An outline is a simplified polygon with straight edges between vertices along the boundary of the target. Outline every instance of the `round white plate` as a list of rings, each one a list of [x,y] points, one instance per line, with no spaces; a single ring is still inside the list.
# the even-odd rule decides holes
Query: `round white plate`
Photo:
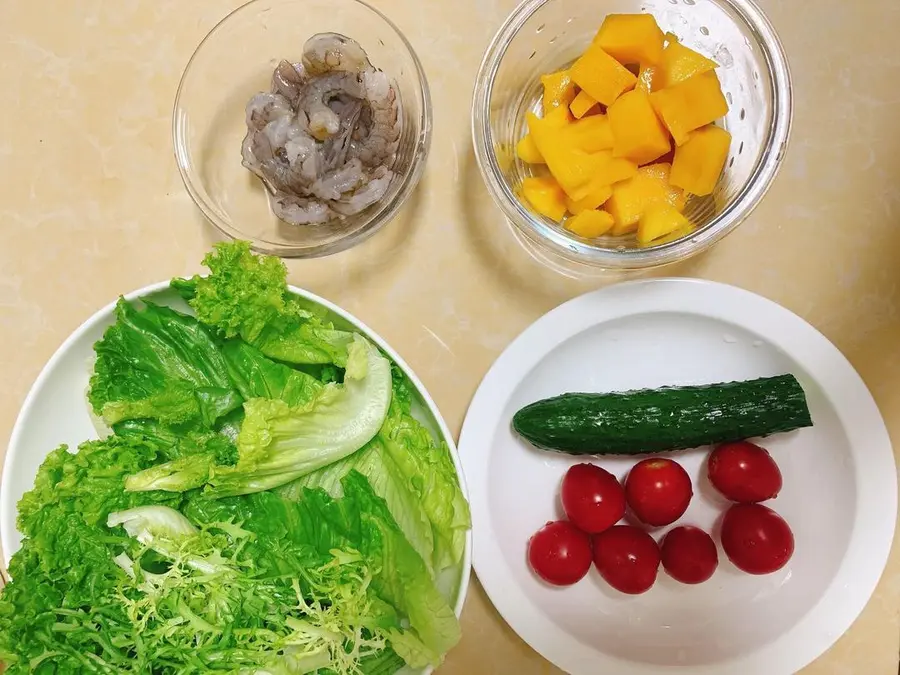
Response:
[[[893,536],[897,499],[895,465],[888,433],[870,393],[846,359],[820,333],[790,311],[749,292],[705,281],[666,279],[626,283],[581,296],[546,314],[517,338],[498,359],[481,384],[468,411],[459,446],[470,489],[475,541],[474,569],[495,606],[515,631],[544,657],[573,674],[656,675],[660,673],[778,675],[796,672],[823,652],[849,627],[871,596],[887,559]],[[761,440],[782,469],[785,488],[769,505],[784,516],[794,531],[797,550],[786,568],[768,576],[750,576],[737,571],[720,550],[720,566],[710,581],[698,586],[680,586],[661,571],[656,586],[641,596],[625,596],[608,587],[593,568],[579,584],[563,589],[545,585],[532,574],[526,562],[527,541],[544,523],[562,516],[557,495],[561,478],[571,464],[592,460],[622,478],[636,459],[576,457],[536,450],[514,435],[509,424],[514,413],[529,402],[570,391],[616,391],[670,385],[702,384],[794,373],[805,388],[815,427]],[[675,454],[694,480],[695,496],[681,523],[692,523],[715,533],[726,502],[716,495],[705,477],[705,448]]]
[[[90,417],[85,399],[93,356],[93,346],[114,319],[114,301],[96,313],[71,334],[46,364],[28,394],[14,426],[5,459],[0,487],[0,539],[6,564],[20,545],[21,536],[16,527],[16,505],[24,493],[32,488],[39,467],[47,454],[62,443],[74,448],[83,441],[97,438],[97,433]],[[463,492],[468,497],[466,483],[453,438],[436,405],[420,381],[401,357],[377,334],[352,315],[328,301],[300,288],[290,287],[291,291],[326,308],[337,326],[358,331],[380,347],[407,375],[420,395],[413,403],[413,415],[434,434],[444,439],[452,456]],[[472,535],[469,531],[462,563],[458,568],[445,571],[438,580],[438,586],[460,615],[468,588],[471,565]],[[169,282],[161,282],[127,294],[124,298],[131,300],[145,297],[187,313],[193,312],[169,287]]]

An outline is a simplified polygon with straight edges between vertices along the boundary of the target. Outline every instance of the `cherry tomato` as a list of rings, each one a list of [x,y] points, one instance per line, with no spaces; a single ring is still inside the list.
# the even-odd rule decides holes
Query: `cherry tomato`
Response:
[[[663,567],[670,576],[681,583],[696,584],[706,581],[714,574],[718,564],[718,556],[716,546],[709,534],[699,528],[690,526],[679,526],[666,533],[661,545],[661,559]]]
[[[543,580],[553,585],[564,586],[573,584],[585,576],[590,568],[592,556],[590,540],[586,534],[567,521],[548,522],[548,523],[530,538],[528,546],[528,557],[531,568]]]
[[[693,495],[691,481],[685,470],[677,463],[669,459],[651,458],[637,463],[630,471],[625,482],[626,501],[638,519],[651,526],[663,526],[675,522],[687,509]]]
[[[777,465],[766,450],[750,442],[743,441],[720,445],[710,455],[708,461],[708,475],[711,483],[726,499],[741,503],[754,503],[775,498],[782,488],[782,475]]]
[[[584,532],[591,534],[600,533],[615,524],[624,516],[626,507],[624,489],[613,475],[600,467],[590,464],[579,464],[571,467],[567,472],[563,480],[561,490],[561,500],[566,515],[571,522]]]
[[[760,504],[736,504],[729,508],[724,517],[722,527],[722,544],[727,557],[740,569],[751,574],[766,574],[774,572],[782,568],[792,556],[794,549],[794,539],[790,527],[776,512]]]
[[[650,589],[655,582],[660,562],[660,550],[653,538],[644,530],[628,525],[616,525],[593,537],[593,555],[594,563],[601,575],[610,586],[624,593],[631,594],[640,594]]]

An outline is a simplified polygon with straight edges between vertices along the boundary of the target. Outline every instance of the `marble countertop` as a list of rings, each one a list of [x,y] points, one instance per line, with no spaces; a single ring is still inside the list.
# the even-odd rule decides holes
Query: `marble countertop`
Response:
[[[122,292],[174,276],[196,273],[205,250],[218,238],[184,191],[171,151],[170,116],[175,89],[185,63],[206,32],[241,0],[73,1],[62,3],[0,2],[0,219],[4,240],[0,250],[0,437],[7,438],[30,384],[61,341],[88,316]],[[784,42],[795,79],[795,127],[785,165],[769,195],[750,219],[711,252],[660,274],[699,277],[735,284],[773,299],[810,321],[841,349],[869,385],[894,437],[900,435],[900,112],[900,60],[895,45],[900,29],[900,4],[823,0],[761,1]],[[432,85],[435,131],[431,155],[420,189],[397,220],[360,247],[325,260],[288,262],[291,280],[351,310],[393,345],[421,377],[456,433],[479,380],[504,347],[531,322],[556,305],[609,280],[568,278],[542,267],[521,248],[488,197],[474,161],[468,124],[472,83],[485,46],[517,0],[378,0],[374,3],[394,19],[416,48]],[[900,557],[897,546],[874,596],[854,626],[804,674],[896,674],[900,644]],[[559,672],[529,648],[502,621],[475,580],[462,617],[464,637],[440,671],[446,674]]]

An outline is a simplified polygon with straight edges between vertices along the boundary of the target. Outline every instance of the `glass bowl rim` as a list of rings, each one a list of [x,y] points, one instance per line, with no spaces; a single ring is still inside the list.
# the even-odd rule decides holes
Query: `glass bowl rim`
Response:
[[[644,269],[678,262],[708,248],[734,230],[756,208],[770,188],[782,165],[789,141],[793,114],[791,75],[785,50],[773,26],[754,0],[711,0],[735,11],[752,31],[767,65],[766,73],[772,92],[772,122],[761,156],[748,179],[723,210],[690,236],[672,242],[641,248],[622,249],[597,247],[574,235],[570,236],[548,225],[525,207],[503,178],[494,147],[489,112],[495,77],[511,41],[538,10],[556,0],[524,0],[512,12],[494,36],[486,50],[477,74],[471,112],[473,141],[477,163],[493,200],[522,234],[535,244],[549,246],[552,251],[570,261],[602,268],[624,270]]]
[[[412,60],[419,87],[418,96],[422,108],[418,116],[420,127],[409,169],[405,172],[399,189],[391,200],[382,204],[360,228],[332,242],[311,246],[267,241],[252,237],[232,226],[203,195],[204,190],[199,189],[196,183],[203,183],[195,177],[188,145],[184,140],[186,131],[183,115],[179,115],[186,84],[199,55],[219,30],[237,16],[254,6],[295,0],[249,0],[229,12],[210,29],[193,51],[181,75],[174,100],[172,114],[172,137],[175,160],[185,189],[206,219],[224,234],[233,239],[249,240],[252,249],[260,253],[289,258],[313,258],[326,256],[346,250],[366,240],[394,218],[418,184],[424,172],[431,145],[433,115],[430,89],[424,68],[414,48],[400,28],[380,10],[363,0],[339,0],[359,6],[370,12],[393,32]]]

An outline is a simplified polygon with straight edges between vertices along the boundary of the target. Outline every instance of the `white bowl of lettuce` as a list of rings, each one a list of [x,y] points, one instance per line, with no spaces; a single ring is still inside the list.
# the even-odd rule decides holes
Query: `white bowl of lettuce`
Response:
[[[151,286],[124,297],[86,321],[51,358],[26,399],[8,447],[0,489],[0,537],[12,581],[0,592],[0,661],[13,673],[320,673],[384,675],[430,671],[460,639],[459,617],[469,581],[471,546],[465,484],[451,436],[432,401],[409,368],[387,344],[350,315],[311,294],[286,286],[284,265],[277,259],[254,256],[244,242],[223,243],[205,259],[210,275]]]

